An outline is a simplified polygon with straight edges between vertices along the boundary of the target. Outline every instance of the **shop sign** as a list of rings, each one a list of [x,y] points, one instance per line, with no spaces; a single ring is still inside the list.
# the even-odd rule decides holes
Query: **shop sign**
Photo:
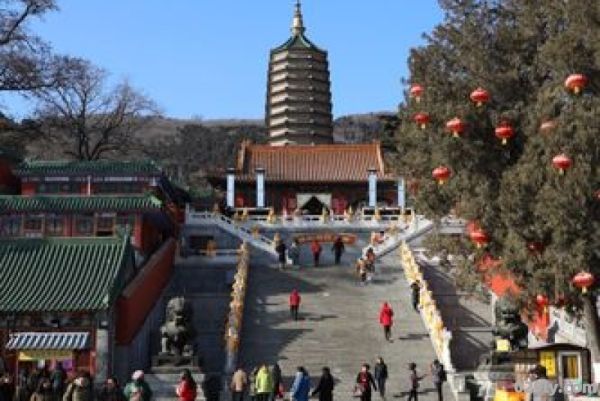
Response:
[[[24,350],[19,352],[18,357],[19,361],[49,360],[69,360],[73,358],[73,353],[69,350]]]
[[[319,242],[324,243],[331,242],[332,244],[336,239],[339,235],[341,237],[344,244],[351,245],[355,243],[357,239],[357,236],[353,234],[347,234],[325,233],[319,234],[301,234],[294,236],[294,239],[298,241],[301,244],[307,243],[311,242],[315,240]]]
[[[540,351],[539,357],[540,365],[546,368],[547,377],[551,378],[556,377],[556,359],[554,351]]]

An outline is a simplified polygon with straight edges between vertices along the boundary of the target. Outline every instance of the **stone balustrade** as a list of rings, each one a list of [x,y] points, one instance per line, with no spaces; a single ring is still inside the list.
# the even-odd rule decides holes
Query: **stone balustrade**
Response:
[[[232,286],[231,299],[229,311],[225,328],[225,333],[226,353],[227,357],[226,364],[226,372],[230,374],[235,370],[239,348],[243,320],[243,316],[247,286],[250,255],[249,247],[247,243],[243,243],[240,248],[238,255],[238,260],[237,269]]]
[[[422,270],[418,264],[410,247],[404,242],[399,249],[400,256],[406,279],[410,283],[417,281],[420,283],[420,299],[421,315],[428,332],[438,359],[443,363],[447,371],[453,372],[454,368],[451,360],[450,345],[452,338],[452,333],[446,328],[432,292],[428,287],[428,283],[424,278]]]

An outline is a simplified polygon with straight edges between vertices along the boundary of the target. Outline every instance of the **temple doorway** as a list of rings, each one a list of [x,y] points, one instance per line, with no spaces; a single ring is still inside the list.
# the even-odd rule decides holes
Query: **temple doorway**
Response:
[[[299,207],[303,214],[312,215],[321,215],[324,208],[330,213],[331,194],[298,194],[297,197]]]

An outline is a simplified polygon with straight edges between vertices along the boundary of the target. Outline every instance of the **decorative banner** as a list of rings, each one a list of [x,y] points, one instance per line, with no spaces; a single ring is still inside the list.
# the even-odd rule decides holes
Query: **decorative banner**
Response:
[[[353,234],[341,233],[343,234],[329,233],[321,233],[319,234],[300,234],[293,237],[295,241],[296,240],[301,244],[308,243],[317,240],[318,242],[325,243],[329,242],[333,243],[339,235],[341,237],[344,244],[351,245],[355,243],[357,239],[357,236]]]
[[[47,360],[69,360],[73,359],[73,355],[72,351],[68,350],[27,350],[19,352],[18,357],[19,361],[24,361]]]

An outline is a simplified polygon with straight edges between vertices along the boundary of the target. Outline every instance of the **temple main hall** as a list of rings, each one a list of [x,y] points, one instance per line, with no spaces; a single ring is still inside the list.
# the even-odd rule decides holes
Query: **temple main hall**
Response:
[[[236,165],[229,169],[225,180],[222,174],[211,179],[212,184],[226,192],[226,206],[232,208],[272,208],[278,213],[321,214],[323,210],[333,214],[342,214],[349,208],[353,209],[397,206],[404,207],[404,190],[403,181],[394,175],[386,166],[380,143],[348,144],[334,143],[332,105],[328,53],[316,45],[307,37],[300,2],[296,2],[290,35],[284,43],[270,51],[268,71],[265,121],[268,135],[268,144],[255,144],[246,141],[240,147]]]

